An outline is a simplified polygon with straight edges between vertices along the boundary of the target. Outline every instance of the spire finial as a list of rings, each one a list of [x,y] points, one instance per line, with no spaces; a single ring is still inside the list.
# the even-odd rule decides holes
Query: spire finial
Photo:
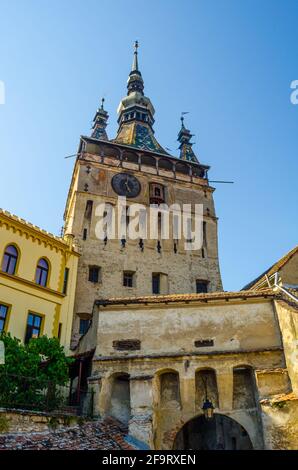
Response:
[[[102,97],[101,102],[101,107],[102,111],[104,108],[104,103],[105,99],[106,98]]]
[[[132,68],[132,71],[138,71],[138,50],[139,44],[137,40],[134,43],[134,56]]]

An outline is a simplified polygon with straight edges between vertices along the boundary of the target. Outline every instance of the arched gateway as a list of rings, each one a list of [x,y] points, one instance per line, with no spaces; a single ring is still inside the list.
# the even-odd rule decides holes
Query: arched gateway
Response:
[[[208,420],[202,415],[194,418],[186,423],[177,434],[174,443],[173,449],[178,450],[251,450],[253,447],[249,436],[246,430],[237,422],[233,419],[224,415],[218,414],[214,414],[213,418]]]

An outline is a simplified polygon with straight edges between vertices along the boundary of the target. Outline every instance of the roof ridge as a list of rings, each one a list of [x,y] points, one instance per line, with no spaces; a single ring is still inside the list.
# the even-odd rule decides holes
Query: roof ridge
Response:
[[[269,295],[275,297],[280,297],[273,289],[265,289],[267,290],[257,291],[258,290],[227,292],[222,291],[207,293],[193,293],[173,294],[151,295],[147,296],[125,297],[114,297],[95,301],[95,304],[100,305],[143,303],[153,303],[172,302],[183,301],[216,299],[235,298],[267,297]]]

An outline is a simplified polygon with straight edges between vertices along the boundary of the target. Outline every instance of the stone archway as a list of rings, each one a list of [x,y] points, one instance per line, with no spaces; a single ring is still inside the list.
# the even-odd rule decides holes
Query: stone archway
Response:
[[[213,419],[207,420],[204,415],[201,415],[192,419],[185,424],[176,435],[173,448],[175,450],[252,450],[253,448],[250,438],[246,430],[235,420],[227,416],[215,413]]]

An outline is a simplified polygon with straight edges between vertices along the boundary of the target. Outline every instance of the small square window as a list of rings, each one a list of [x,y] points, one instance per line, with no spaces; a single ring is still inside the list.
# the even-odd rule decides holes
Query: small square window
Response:
[[[133,287],[134,285],[134,272],[123,271],[123,286],[126,287]]]
[[[209,281],[201,280],[197,280],[196,283],[196,293],[207,293],[208,291],[208,285]]]
[[[153,274],[152,275],[152,293],[155,294],[160,294],[160,275],[159,273],[155,273]]]
[[[88,278],[90,282],[97,283],[100,281],[100,267],[96,266],[89,266],[89,276]]]

